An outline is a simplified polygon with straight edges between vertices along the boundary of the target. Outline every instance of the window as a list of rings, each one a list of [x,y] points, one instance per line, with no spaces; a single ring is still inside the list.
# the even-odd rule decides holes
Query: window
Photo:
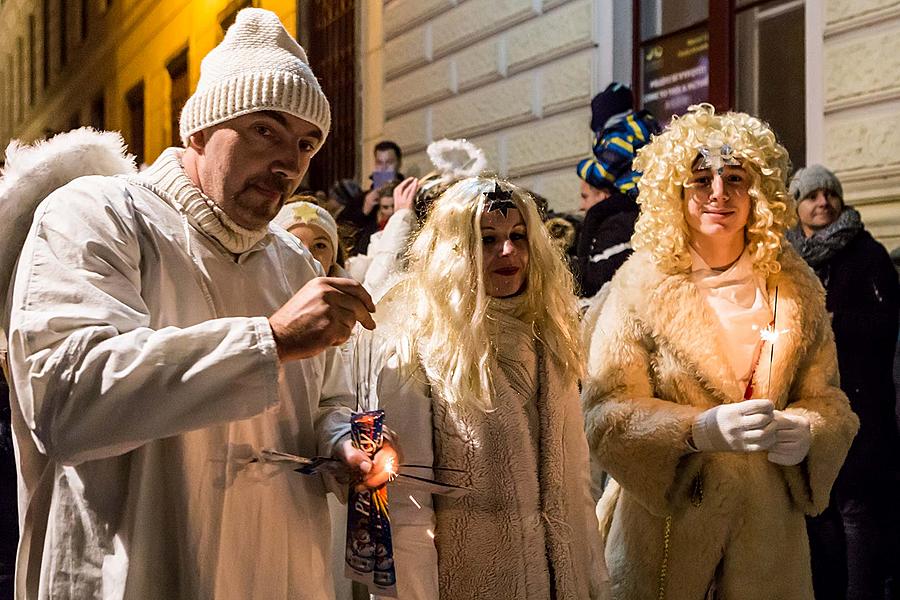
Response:
[[[757,115],[769,122],[781,142],[788,150],[795,168],[805,165],[806,149],[805,134],[805,19],[803,0],[765,2],[736,14],[735,82],[734,104],[736,109]]]
[[[130,89],[127,93],[125,98],[128,112],[128,129],[129,151],[136,156],[137,165],[144,163],[144,145],[145,141],[144,122],[144,88],[143,81]]]
[[[663,124],[673,115],[684,112],[691,103],[712,102],[719,110],[734,109],[753,114],[769,122],[791,155],[795,167],[805,163],[805,0],[633,0],[634,30],[639,39],[633,58],[633,79],[639,104],[653,112]]]
[[[181,109],[190,95],[190,87],[188,75],[188,49],[186,48],[167,64],[167,70],[169,74],[171,83],[170,106],[171,140],[171,146],[176,147],[181,146],[179,121]]]

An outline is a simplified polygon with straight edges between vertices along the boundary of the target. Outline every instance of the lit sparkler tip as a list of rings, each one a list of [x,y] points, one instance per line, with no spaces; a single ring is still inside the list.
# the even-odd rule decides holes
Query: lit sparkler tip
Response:
[[[435,534],[429,529],[427,529],[426,532],[430,538],[434,539],[435,538]]]
[[[393,456],[386,459],[384,470],[389,474],[389,481],[393,481],[398,475],[395,465],[395,460]]]
[[[760,331],[760,335],[763,340],[768,342],[775,343],[781,335],[788,332],[789,329],[779,330],[772,328],[765,328]]]
[[[421,509],[421,506],[417,500],[411,495],[409,495],[409,498],[417,508],[417,509]]]

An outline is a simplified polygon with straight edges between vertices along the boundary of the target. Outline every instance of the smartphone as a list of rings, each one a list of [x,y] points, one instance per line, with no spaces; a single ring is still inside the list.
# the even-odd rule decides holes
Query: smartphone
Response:
[[[375,171],[369,176],[373,183],[373,188],[378,189],[389,183],[393,182],[396,177],[396,172],[392,170],[390,171]]]

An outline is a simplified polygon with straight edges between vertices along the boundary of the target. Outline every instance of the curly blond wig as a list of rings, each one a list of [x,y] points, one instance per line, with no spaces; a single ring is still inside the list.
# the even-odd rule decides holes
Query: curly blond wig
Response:
[[[690,234],[685,217],[685,185],[691,175],[691,169],[703,146],[723,144],[731,145],[735,157],[750,176],[751,209],[745,233],[745,241],[755,269],[764,276],[780,271],[779,259],[786,230],[793,225],[795,218],[794,202],[787,190],[785,183],[790,170],[788,153],[765,122],[744,113],[730,112],[716,115],[714,107],[708,104],[692,105],[684,116],[673,118],[665,131],[640,150],[634,162],[634,168],[643,173],[639,183],[638,202],[642,208],[632,241],[635,250],[647,249],[661,270],[668,273],[685,272],[690,269],[691,261],[688,245]]]
[[[397,346],[402,363],[420,360],[432,385],[447,402],[484,410],[492,409],[492,379],[494,342],[487,333],[486,316],[489,301],[483,277],[481,220],[485,196],[498,185],[512,193],[512,200],[521,213],[526,227],[529,253],[525,288],[522,294],[522,318],[530,325],[548,360],[555,361],[566,377],[580,378],[582,371],[577,305],[572,277],[557,246],[553,243],[540,218],[533,198],[526,191],[507,182],[485,177],[469,177],[454,184],[436,200],[422,229],[409,250],[409,272],[398,288],[400,306],[408,307],[411,316],[404,320],[402,339]]]

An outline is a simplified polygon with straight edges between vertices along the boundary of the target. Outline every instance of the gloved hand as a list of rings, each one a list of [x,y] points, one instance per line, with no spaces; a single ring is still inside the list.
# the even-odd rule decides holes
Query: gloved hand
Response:
[[[719,405],[700,414],[692,425],[693,446],[698,450],[716,452],[729,451],[748,452],[768,450],[775,440],[775,430],[773,418],[773,403],[767,399],[753,399],[736,403]]]
[[[768,461],[781,465],[788,466],[799,464],[808,454],[811,442],[811,433],[809,421],[806,417],[796,414],[775,410],[773,420],[775,427],[775,442],[769,449],[767,456]]]

